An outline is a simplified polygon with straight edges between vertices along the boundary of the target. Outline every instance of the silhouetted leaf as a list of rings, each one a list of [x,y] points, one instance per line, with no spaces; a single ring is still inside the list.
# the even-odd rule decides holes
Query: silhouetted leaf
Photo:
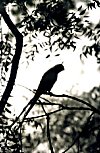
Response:
[[[82,8],[82,4],[78,9],[79,12]]]
[[[50,54],[45,57],[47,58],[51,57],[50,56]]]
[[[86,11],[86,10],[87,9],[83,10],[80,12],[80,15],[84,15]]]
[[[7,107],[11,107],[12,105],[11,104],[7,102]]]
[[[5,108],[5,112],[6,111],[11,114],[11,111],[7,108]]]
[[[57,54],[54,56],[59,56],[61,54]]]

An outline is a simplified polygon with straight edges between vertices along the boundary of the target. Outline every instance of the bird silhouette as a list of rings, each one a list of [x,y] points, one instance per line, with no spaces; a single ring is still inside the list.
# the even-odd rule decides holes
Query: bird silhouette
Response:
[[[37,90],[34,96],[30,101],[29,103],[30,105],[28,109],[25,113],[23,119],[24,121],[25,118],[36,103],[40,96],[45,93],[50,92],[50,91],[57,79],[58,75],[58,73],[64,70],[64,66],[61,64],[57,64],[59,65],[56,65],[48,70],[48,71],[43,74],[45,75],[43,75]]]

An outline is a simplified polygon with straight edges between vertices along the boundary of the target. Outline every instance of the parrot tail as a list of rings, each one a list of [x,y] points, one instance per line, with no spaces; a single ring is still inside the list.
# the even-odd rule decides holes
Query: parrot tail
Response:
[[[34,96],[30,101],[29,104],[28,102],[29,107],[25,113],[23,118],[22,121],[23,122],[26,117],[31,110],[34,106],[41,95],[41,93],[40,92],[36,92]]]

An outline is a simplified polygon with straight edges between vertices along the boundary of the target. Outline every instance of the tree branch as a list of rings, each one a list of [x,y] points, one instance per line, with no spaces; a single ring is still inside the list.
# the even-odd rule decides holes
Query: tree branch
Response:
[[[54,153],[53,148],[51,141],[50,131],[49,126],[50,118],[48,113],[47,115],[47,137],[49,142],[50,148],[51,153]]]
[[[12,61],[12,65],[9,79],[5,90],[1,99],[0,104],[0,113],[1,115],[7,102],[10,96],[10,94],[13,88],[15,81],[17,73],[19,62],[22,50],[23,44],[23,37],[22,35],[18,30],[11,20],[4,7],[2,6],[3,8],[1,9],[0,7],[0,12],[5,22],[15,37],[16,39],[16,48],[15,55],[13,57]]]
[[[57,97],[61,97],[65,98],[63,97],[69,98],[78,102],[84,104],[90,108],[91,108],[91,110],[95,113],[99,114],[100,116],[100,112],[99,109],[96,108],[89,103],[83,100],[76,97],[64,94],[60,95],[56,95],[50,92],[49,95],[52,96]]]

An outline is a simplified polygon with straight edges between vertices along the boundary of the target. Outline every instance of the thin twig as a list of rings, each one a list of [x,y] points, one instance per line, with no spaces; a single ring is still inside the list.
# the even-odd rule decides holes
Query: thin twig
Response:
[[[50,131],[49,126],[50,118],[48,113],[47,115],[47,135],[50,147],[51,153],[54,153],[51,141]]]
[[[78,102],[86,105],[91,108],[92,112],[93,110],[94,112],[99,114],[100,116],[100,112],[99,109],[96,108],[89,103],[83,100],[76,97],[64,94],[60,95],[56,95],[50,92],[49,94],[50,96],[59,97],[63,97],[64,99],[64,97],[72,99]]]

